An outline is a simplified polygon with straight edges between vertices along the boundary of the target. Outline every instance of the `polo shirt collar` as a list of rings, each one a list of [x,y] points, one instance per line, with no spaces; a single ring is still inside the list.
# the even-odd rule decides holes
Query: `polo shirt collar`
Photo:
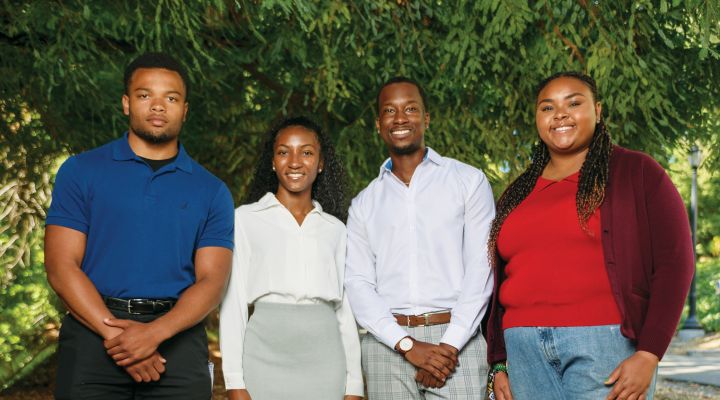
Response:
[[[175,161],[174,160],[175,165],[178,169],[182,170],[188,173],[192,173],[193,169],[192,164],[192,160],[185,150],[183,144],[179,143],[178,155]]]
[[[113,147],[113,159],[119,161],[133,160],[136,159],[136,154],[134,153],[129,145],[128,136],[128,132],[126,131],[123,136],[124,137],[115,141]]]
[[[439,166],[443,166],[445,163],[445,161],[441,155],[440,155],[430,147],[426,146],[426,152],[423,159],[422,163],[429,161]],[[392,173],[392,168],[393,166],[391,158],[387,158],[381,166],[380,170],[379,179],[382,180],[384,176],[388,173]]]
[[[137,160],[141,159],[134,153],[129,144],[128,137],[129,133],[126,131],[123,136],[123,137],[115,141],[113,147],[113,159],[118,161]],[[185,150],[183,145],[179,143],[177,158],[169,165],[173,165],[178,169],[182,170],[188,173],[192,173],[193,169],[192,164],[192,160]]]
[[[267,192],[259,201],[250,205],[250,211],[261,211],[272,208],[277,207],[285,207],[277,199],[274,193]],[[315,200],[312,201],[314,207],[308,215],[316,213],[329,220],[329,214],[323,212],[321,204]]]

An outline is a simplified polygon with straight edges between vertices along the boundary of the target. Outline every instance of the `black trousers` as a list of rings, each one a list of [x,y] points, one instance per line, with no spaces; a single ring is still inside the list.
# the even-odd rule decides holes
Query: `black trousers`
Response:
[[[73,400],[77,399],[110,400],[171,399],[210,400],[212,393],[211,381],[208,364],[207,337],[202,323],[198,324],[162,343],[157,350],[167,361],[165,371],[158,382],[136,383],[124,369],[116,365],[104,348],[102,338],[68,314],[64,319],[60,331],[55,396],[57,400]],[[117,318],[148,322],[153,320],[160,315],[135,315],[111,310]]]

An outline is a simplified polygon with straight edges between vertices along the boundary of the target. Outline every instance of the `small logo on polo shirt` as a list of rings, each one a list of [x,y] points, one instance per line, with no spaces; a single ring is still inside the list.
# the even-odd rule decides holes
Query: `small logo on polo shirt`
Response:
[[[188,206],[188,202],[185,201],[180,204],[180,209],[186,209]]]

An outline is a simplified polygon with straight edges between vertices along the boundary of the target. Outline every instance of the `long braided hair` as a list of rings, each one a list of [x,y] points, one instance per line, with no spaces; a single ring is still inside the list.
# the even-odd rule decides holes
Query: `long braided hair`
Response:
[[[605,125],[604,121],[601,117],[595,128],[588,152],[580,170],[578,188],[576,196],[576,207],[579,223],[582,229],[589,234],[588,221],[595,211],[603,202],[609,174],[609,163],[612,150],[612,142]],[[496,210],[496,216],[492,223],[488,245],[488,253],[493,265],[497,266],[497,239],[502,226],[508,216],[533,190],[537,181],[550,159],[550,155],[546,145],[541,140],[534,146],[531,163],[523,173],[511,183],[498,200]],[[590,90],[595,102],[598,98],[596,83],[590,76],[576,72],[559,72],[541,81],[536,90],[536,98],[545,87],[553,80],[566,77],[581,80]]]
[[[315,133],[320,144],[323,163],[323,172],[318,174],[312,186],[312,198],[320,203],[324,212],[332,215],[345,222],[347,218],[347,181],[343,163],[336,154],[331,140],[321,129],[317,124],[308,118],[302,117],[286,118],[268,132],[263,145],[263,150],[257,163],[255,173],[243,203],[249,203],[258,201],[268,192],[274,193],[278,190],[279,181],[276,174],[272,169],[273,150],[276,138],[283,129],[293,126],[301,127]]]

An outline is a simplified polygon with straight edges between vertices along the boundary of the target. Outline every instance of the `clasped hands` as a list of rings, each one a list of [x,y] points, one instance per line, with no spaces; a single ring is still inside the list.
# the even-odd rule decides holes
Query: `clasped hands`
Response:
[[[103,323],[119,330],[119,334],[103,341],[108,355],[115,361],[118,366],[123,367],[128,374],[137,382],[159,381],[161,374],[165,372],[165,366],[166,360],[158,353],[157,348],[162,341],[161,336],[152,324],[122,319],[105,319]]]
[[[416,381],[429,388],[439,388],[444,386],[446,380],[454,371],[458,363],[458,350],[452,346],[444,343],[437,345],[420,341],[414,341],[413,348],[405,354],[405,359],[417,368]]]

